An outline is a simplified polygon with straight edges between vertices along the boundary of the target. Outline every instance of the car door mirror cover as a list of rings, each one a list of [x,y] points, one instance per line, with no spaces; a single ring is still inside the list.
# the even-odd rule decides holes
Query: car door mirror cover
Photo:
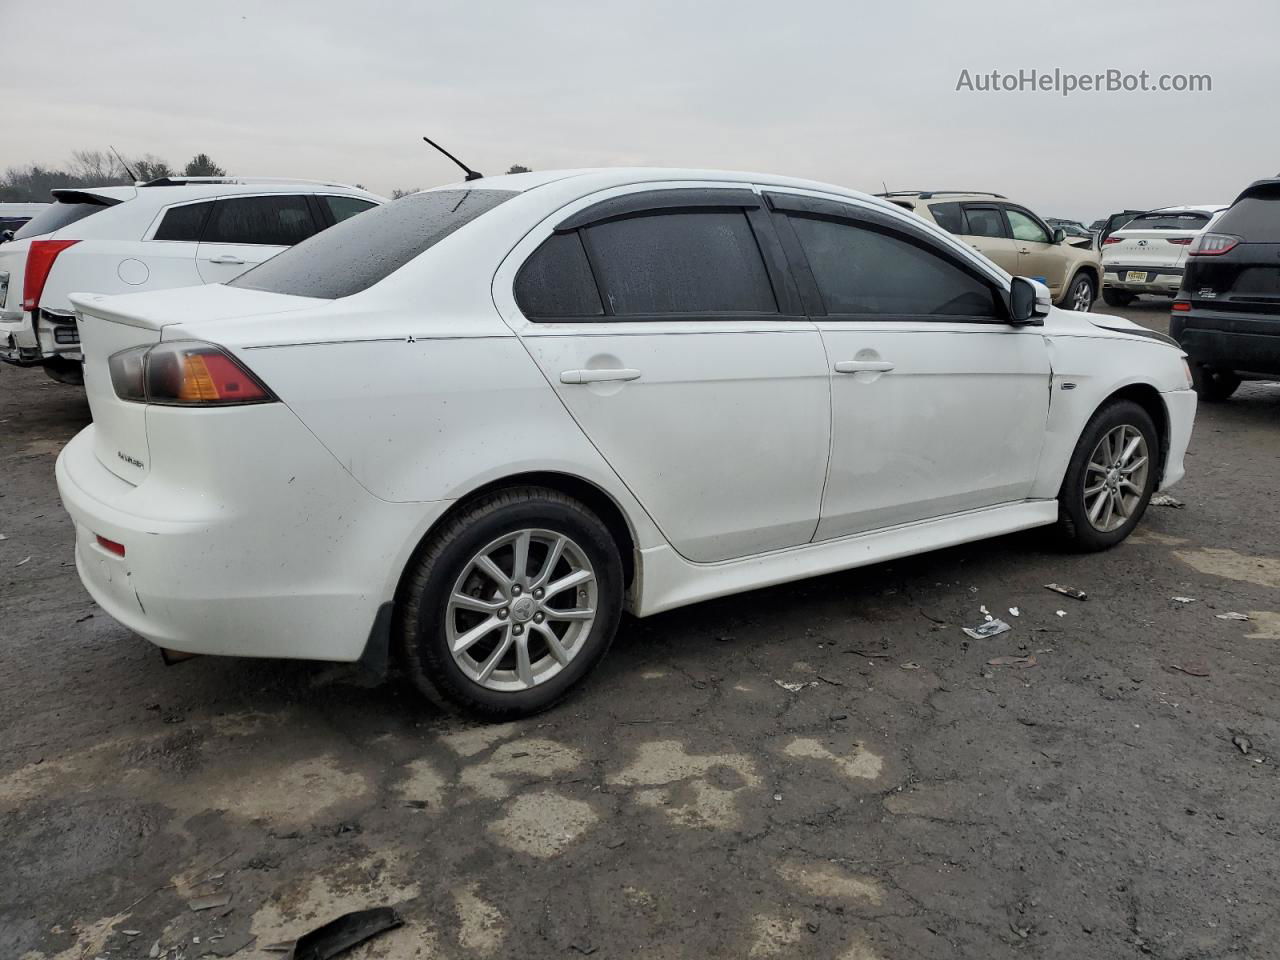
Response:
[[[1042,323],[1042,317],[1048,314],[1049,292],[1044,285],[1025,277],[1015,276],[1011,282],[1006,303],[1010,322],[1019,325],[1036,325]]]
[[[1065,230],[1059,226],[1053,229],[1052,238],[1052,244],[1062,244],[1066,238]]]

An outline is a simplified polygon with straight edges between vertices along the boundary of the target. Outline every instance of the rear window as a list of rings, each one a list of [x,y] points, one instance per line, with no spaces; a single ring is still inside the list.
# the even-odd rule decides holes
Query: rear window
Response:
[[[930,205],[930,210],[936,223],[945,230],[953,234],[965,234],[965,222],[960,202],[945,202]]]
[[[1240,198],[1222,217],[1214,231],[1240,236],[1248,242],[1280,243],[1280,186]]]
[[[1198,230],[1204,227],[1209,221],[1210,217],[1208,213],[1190,211],[1182,213],[1151,213],[1141,214],[1135,217],[1125,225],[1122,229],[1157,229]]]
[[[73,201],[58,200],[30,220],[15,234],[14,240],[43,235],[55,231],[115,205],[116,201],[94,201],[85,196],[85,199]]]
[[[349,218],[281,253],[231,281],[228,285],[277,293],[327,299],[350,296],[376,284],[461,227],[518,194],[513,191],[486,189],[453,189],[417,193]]]

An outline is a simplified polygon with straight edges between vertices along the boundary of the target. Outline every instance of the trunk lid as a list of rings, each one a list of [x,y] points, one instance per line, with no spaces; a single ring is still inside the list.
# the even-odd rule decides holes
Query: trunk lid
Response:
[[[85,388],[95,427],[95,453],[100,462],[115,475],[137,486],[151,471],[152,457],[146,427],[146,403],[119,399],[112,384],[109,362],[112,355],[129,348],[154,345],[164,339],[166,327],[196,322],[240,319],[314,307],[316,300],[225,287],[219,284],[126,295],[72,294],[70,298],[77,315],[82,349]]]
[[[1126,228],[1111,234],[1112,242],[1104,246],[1104,260],[1124,265],[1151,266],[1181,266],[1185,260],[1190,241],[1202,230],[1198,229],[1132,229]]]

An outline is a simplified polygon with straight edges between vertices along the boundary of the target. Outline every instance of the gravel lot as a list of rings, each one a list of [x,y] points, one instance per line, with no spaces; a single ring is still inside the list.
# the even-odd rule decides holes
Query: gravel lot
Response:
[[[261,950],[356,907],[397,904],[407,923],[349,957],[809,957],[845,960],[1034,957],[1258,958],[1280,956],[1280,833],[1276,805],[1280,742],[1280,502],[1280,385],[1246,385],[1229,404],[1202,408],[1177,508],[1153,506],[1133,539],[1106,555],[1064,555],[1034,532],[626,621],[611,655],[581,696],[532,722],[485,728],[441,717],[397,681],[377,686],[348,666],[201,658],[166,669],[156,651],[97,611],[74,575],[71,527],[52,484],[55,453],[90,418],[81,390],[50,383],[40,371],[0,370],[0,619],[5,667],[0,672],[0,958],[281,956]],[[983,622],[982,605],[1015,625],[1005,636],[970,642],[959,627]],[[1163,329],[1168,301],[1114,311]],[[1089,591],[1085,603],[1043,589],[1051,580]],[[987,666],[1000,656],[1035,657],[1034,667]],[[192,910],[211,894],[230,895],[226,905]]]

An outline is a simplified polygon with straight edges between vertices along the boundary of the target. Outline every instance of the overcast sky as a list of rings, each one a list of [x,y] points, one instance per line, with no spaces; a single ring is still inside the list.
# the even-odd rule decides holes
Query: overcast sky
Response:
[[[1280,8],[1273,0],[1164,0],[1156,5],[1097,0],[972,0],[968,2],[789,0],[785,2],[461,0],[282,0],[203,3],[81,0],[0,0],[0,29],[8,64],[0,78],[0,168],[37,161],[57,165],[74,149],[112,144],[127,154],[155,153],[176,165],[203,150],[233,173],[332,179],[361,183],[378,192],[457,180],[456,171],[418,139],[428,133],[483,172],[498,173],[517,162],[536,169],[631,164],[748,169],[816,178],[859,189],[986,189],[1016,197],[1044,215],[1088,219],[1125,207],[1230,201],[1248,181],[1280,172],[1280,127],[1273,114],[1280,64],[1274,52]],[[1210,73],[1213,90],[1205,93],[957,93],[960,75],[1031,70]]]

